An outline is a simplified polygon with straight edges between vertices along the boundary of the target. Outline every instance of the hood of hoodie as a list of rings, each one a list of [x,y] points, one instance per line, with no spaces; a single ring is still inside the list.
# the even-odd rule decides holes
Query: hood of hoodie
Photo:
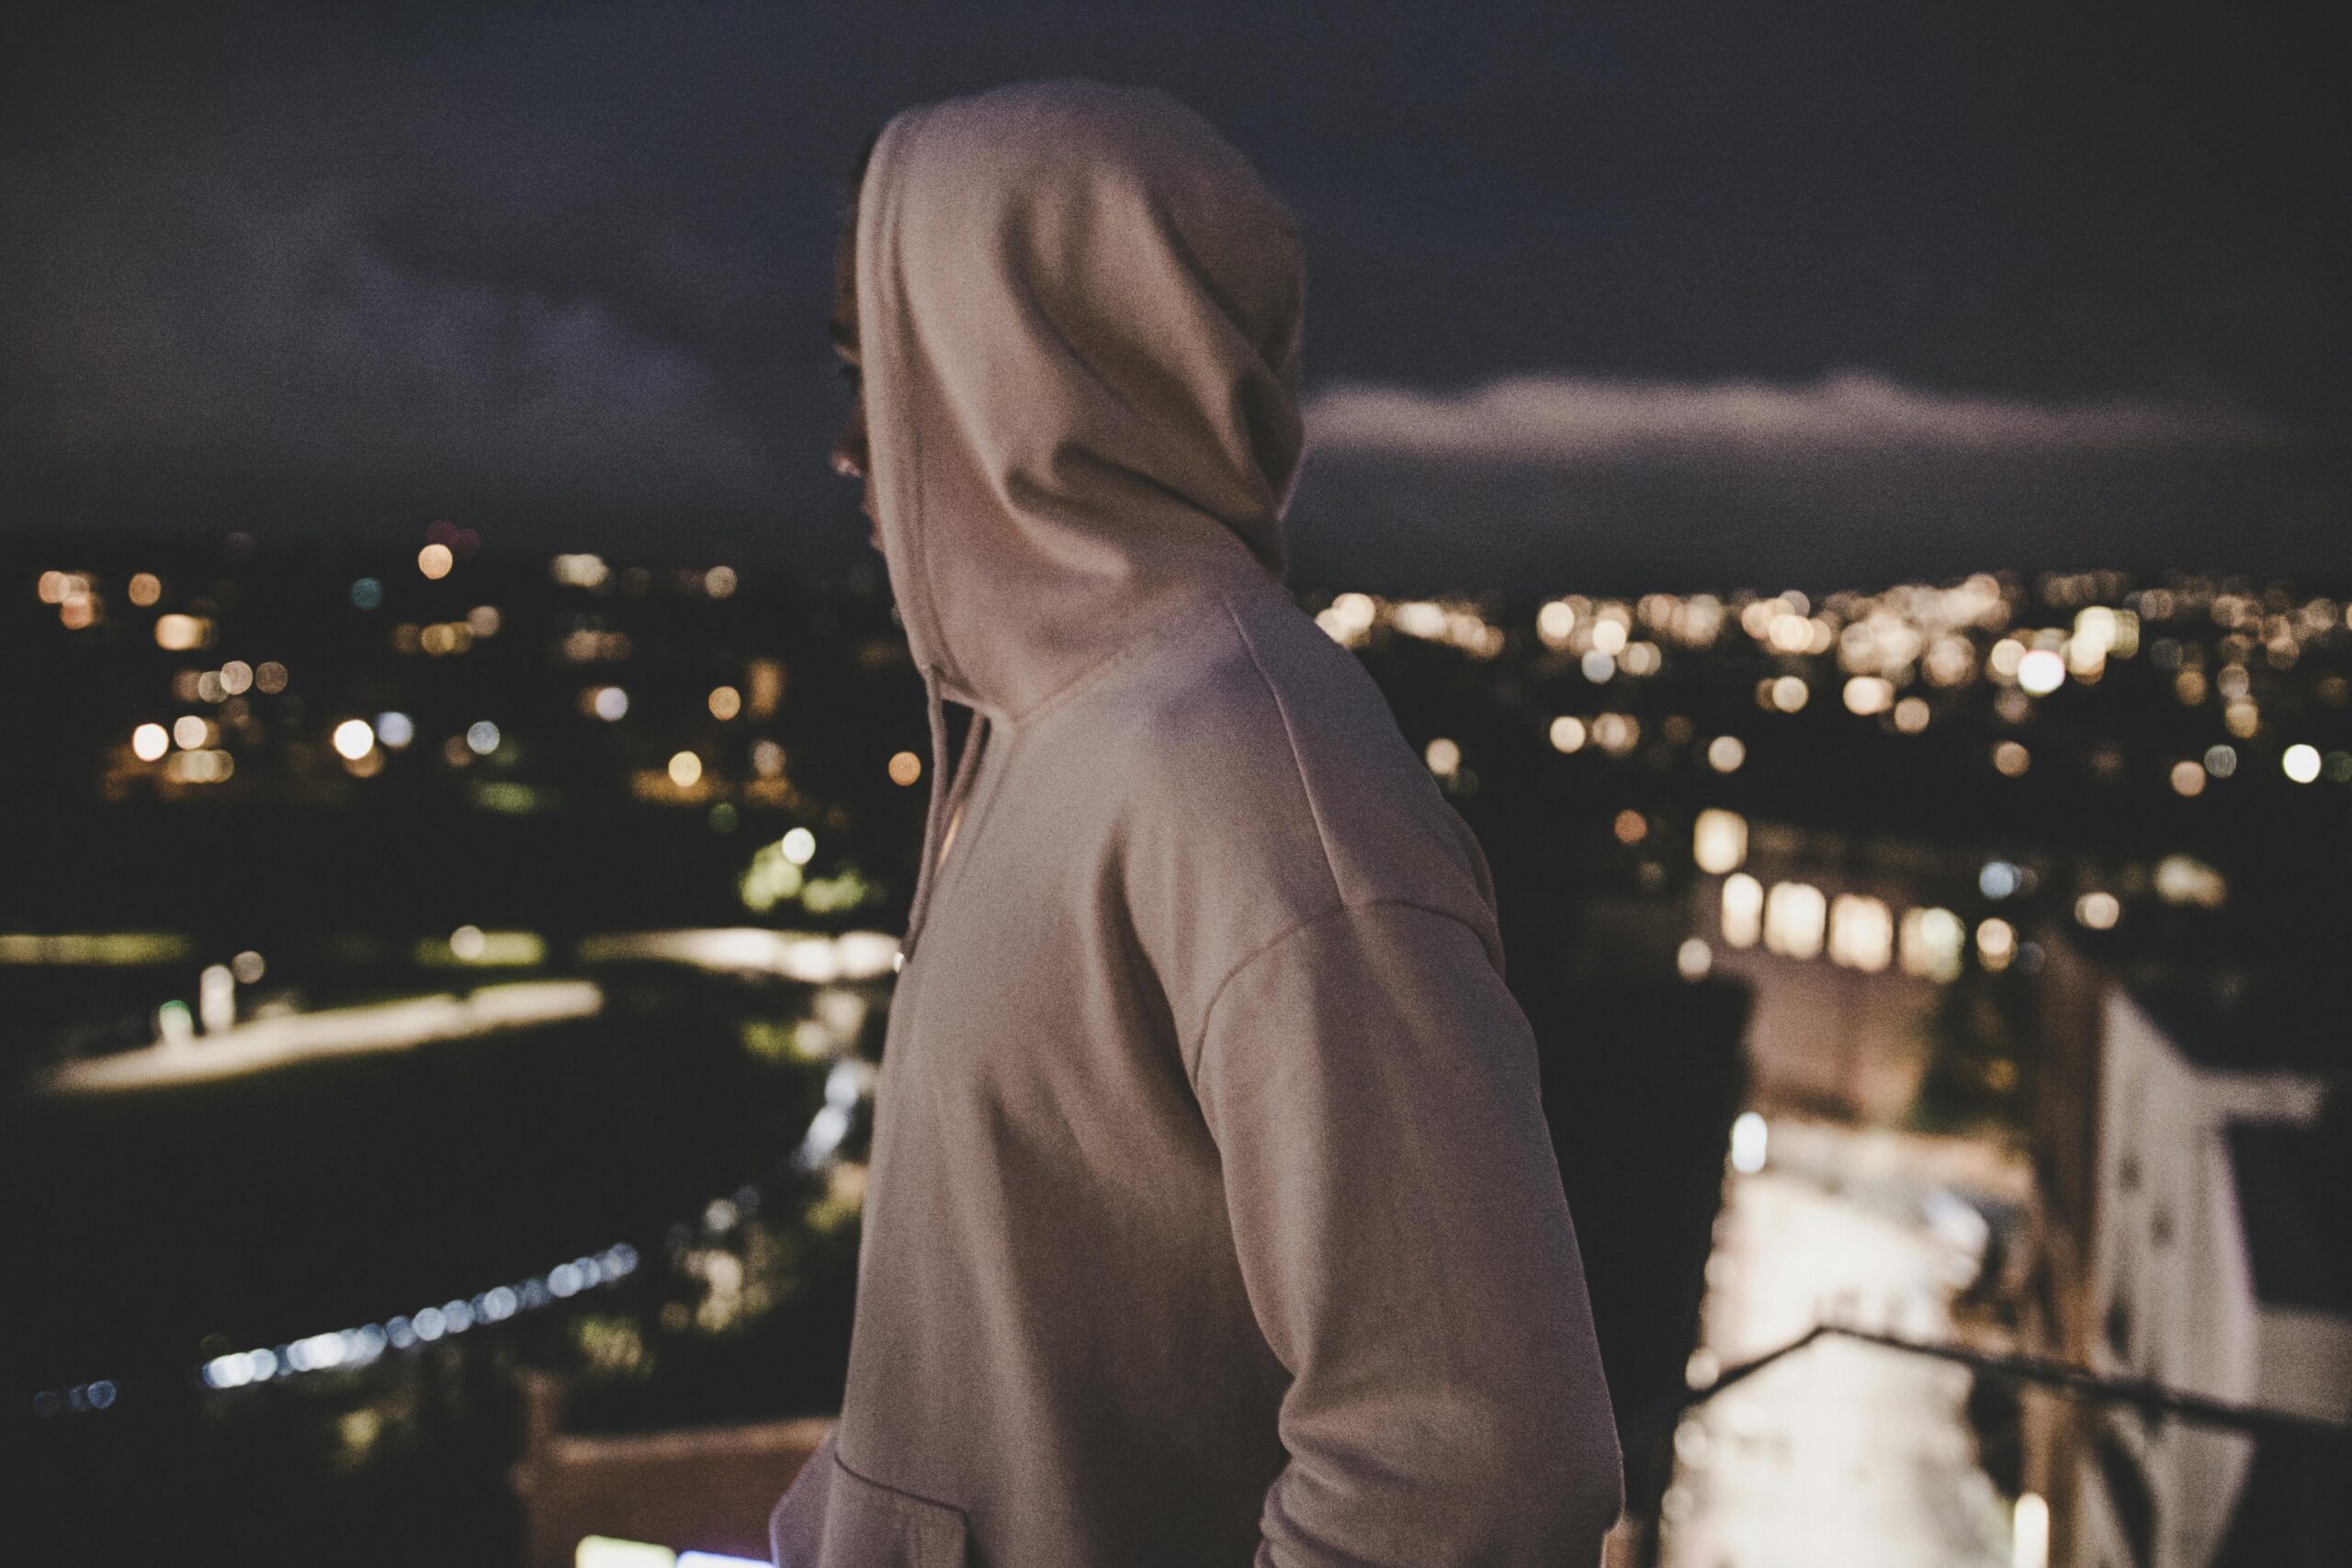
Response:
[[[854,258],[869,450],[886,561],[912,653],[931,689],[1000,722],[1016,722],[1159,620],[1212,576],[1283,572],[1281,525],[1303,438],[1296,394],[1304,268],[1294,220],[1240,155],[1201,118],[1165,93],[1074,81],[1017,85],[900,113],[877,139],[859,192]]]

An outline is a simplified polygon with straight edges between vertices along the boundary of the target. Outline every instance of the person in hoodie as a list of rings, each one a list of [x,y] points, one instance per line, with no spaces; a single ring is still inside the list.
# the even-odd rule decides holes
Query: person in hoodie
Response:
[[[784,1568],[1594,1564],[1621,1503],[1620,1456],[1573,1231],[1539,1099],[1534,1041],[1506,986],[1488,866],[1362,668],[1285,593],[1281,520],[1298,460],[1302,253],[1291,216],[1211,127],[1163,93],[1075,82],[1019,85],[899,114],[871,149],[843,252],[834,336],[861,387],[835,465],[859,478],[932,713],[933,798],[880,1072],[847,1391],[839,1423],[773,1511],[772,1545]],[[947,702],[974,713],[960,755],[948,758]]]

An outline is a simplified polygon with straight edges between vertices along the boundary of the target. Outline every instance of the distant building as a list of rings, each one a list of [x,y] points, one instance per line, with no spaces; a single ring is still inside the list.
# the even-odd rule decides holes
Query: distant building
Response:
[[[2311,990],[2232,976],[2116,974],[2061,944],[2044,994],[2048,1043],[2033,1136],[2041,1191],[2031,1324],[2037,1350],[2112,1378],[2143,1381],[2267,1415],[2352,1423],[2352,1240],[2346,1224],[2344,1009]],[[2062,1568],[2207,1568],[2352,1562],[2352,1445],[2270,1428],[2258,1434],[2103,1405],[2036,1400],[2028,1405],[2026,1483],[2052,1505],[2052,1561]]]

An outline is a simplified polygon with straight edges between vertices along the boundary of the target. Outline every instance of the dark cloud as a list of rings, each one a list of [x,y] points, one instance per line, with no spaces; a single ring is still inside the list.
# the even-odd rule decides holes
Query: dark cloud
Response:
[[[1733,383],[1767,415],[1866,428],[1870,479],[1799,486],[1869,496],[1856,559],[1883,576],[1945,543],[2089,558],[2136,521],[2117,497],[2229,483],[2231,523],[2164,535],[2190,555],[2329,552],[2297,518],[2327,505],[2352,400],[2352,248],[2342,115],[2299,21],[2259,6],[1996,4],[1931,16],[1914,7],[1739,6],[1713,0],[1603,10],[1540,4],[1180,6],[749,5],[179,8],[130,26],[98,5],[50,8],[21,23],[0,152],[0,506],[93,527],[252,519],[390,533],[447,513],[532,545],[666,536],[681,554],[707,547],[837,565],[863,537],[821,460],[840,397],[820,332],[840,176],[859,141],[902,105],[1020,76],[1071,73],[1168,85],[1227,129],[1301,210],[1311,255],[1309,365],[1325,442],[1302,492],[1300,527],[1317,537],[1344,496],[1393,517],[1353,533],[1375,569],[1468,527],[1506,556],[1582,506],[1636,510],[1702,495],[1719,516],[1788,512],[1788,464],[1726,456]],[[1957,491],[2046,526],[1953,530],[1954,433],[1988,431]],[[1518,388],[1507,424],[1548,434],[1548,451],[1470,450],[1498,388]],[[1689,565],[1672,527],[1651,530],[1660,570]],[[2286,448],[2217,432],[2295,431]]]

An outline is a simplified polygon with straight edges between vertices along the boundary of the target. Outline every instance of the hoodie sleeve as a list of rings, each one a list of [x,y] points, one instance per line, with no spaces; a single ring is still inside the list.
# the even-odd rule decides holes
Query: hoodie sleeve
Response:
[[[1408,903],[1383,901],[1347,906],[1295,928],[1235,970],[1208,1010],[1196,1056],[1195,1087],[1222,1159],[1227,1199],[1249,1297],[1267,1342],[1294,1378],[1282,1405],[1279,1432],[1291,1457],[1265,1499],[1258,1568],[1348,1564],[1593,1564],[1622,1502],[1621,1461],[1576,1242],[1540,1101],[1533,1037],[1476,931],[1458,918]]]

